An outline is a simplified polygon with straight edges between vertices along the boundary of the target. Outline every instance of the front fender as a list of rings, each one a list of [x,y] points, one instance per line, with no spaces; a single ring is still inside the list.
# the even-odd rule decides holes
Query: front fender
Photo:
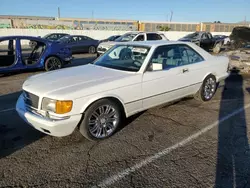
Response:
[[[75,101],[80,104],[82,103],[80,102],[84,102],[81,104],[83,104],[80,110],[81,113],[84,113],[90,105],[94,103],[94,102],[104,98],[114,98],[118,100],[119,100],[123,107],[126,114],[127,114],[126,107],[125,109],[124,101],[118,96],[114,94],[101,94],[103,95],[98,95],[89,97],[84,99],[80,98]]]

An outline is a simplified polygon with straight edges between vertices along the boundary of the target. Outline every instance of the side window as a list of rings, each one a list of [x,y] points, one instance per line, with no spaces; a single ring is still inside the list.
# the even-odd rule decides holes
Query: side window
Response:
[[[212,39],[212,34],[210,33],[208,33],[208,38],[211,39]]]
[[[156,38],[156,40],[162,40],[162,36],[158,34],[155,34]]]
[[[58,37],[58,39],[64,37],[64,35],[58,35],[57,39]]]
[[[147,40],[161,40],[162,38],[160,35],[152,33],[148,33],[147,36]]]
[[[56,35],[52,34],[54,35],[50,35],[47,39],[52,39],[52,40],[56,38]]]
[[[204,39],[202,40],[207,39],[208,39],[207,34],[205,33],[203,33],[201,39]]]
[[[145,39],[144,35],[142,34],[138,36],[137,36],[135,40],[133,41],[144,41]]]
[[[182,62],[181,65],[184,65],[196,63],[204,61],[203,57],[200,55],[194,50],[192,48],[185,45],[179,47],[182,58]]]
[[[181,65],[182,65],[182,58],[178,45],[168,45],[164,46],[161,46],[156,49],[153,55],[149,65],[149,70],[154,71],[160,70],[164,70],[177,67]]]
[[[71,40],[71,42],[76,42],[80,39],[77,37],[72,37]]]
[[[79,41],[83,41],[88,40],[83,36],[79,37],[78,38]]]

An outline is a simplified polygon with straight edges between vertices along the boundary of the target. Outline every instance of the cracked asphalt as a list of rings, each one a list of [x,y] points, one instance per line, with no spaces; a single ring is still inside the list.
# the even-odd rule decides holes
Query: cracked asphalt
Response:
[[[51,137],[37,131],[30,127],[21,120],[13,109],[20,93],[21,85],[27,77],[35,73],[29,73],[17,74],[0,78],[0,135],[0,187],[68,187],[72,188],[79,187],[92,187],[106,181],[108,177],[113,177],[126,169],[130,169],[147,158],[176,144],[217,121],[245,105],[250,103],[249,93],[250,89],[250,76],[233,75],[220,85],[212,101],[203,103],[190,98],[153,108],[129,118],[119,132],[110,138],[100,142],[91,142],[82,137],[78,131],[69,136],[61,138]],[[218,188],[243,187],[250,187],[250,153],[248,140],[250,133],[250,110],[248,108],[222,122],[197,138],[151,162],[119,179],[112,179],[112,183],[106,187],[114,188],[129,187],[135,188],[144,187],[178,187],[182,188],[191,187],[195,188],[214,187]],[[92,58],[83,61],[80,59],[74,61],[76,65],[84,64]]]

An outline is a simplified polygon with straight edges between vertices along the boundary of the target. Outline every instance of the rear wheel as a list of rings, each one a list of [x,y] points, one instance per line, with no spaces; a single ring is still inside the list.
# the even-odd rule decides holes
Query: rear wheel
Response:
[[[90,46],[89,49],[89,54],[93,54],[97,51],[96,50],[95,46]]]
[[[202,101],[208,101],[212,99],[217,89],[217,85],[219,84],[216,83],[216,79],[214,75],[209,75],[204,79],[203,83],[201,87],[195,96],[195,99]]]
[[[62,63],[59,58],[52,56],[53,57],[48,57],[50,58],[46,59],[45,64],[45,66],[44,66],[46,71],[50,71],[55,70],[62,68]]]
[[[90,106],[86,111],[84,114],[84,117],[80,125],[79,129],[81,134],[89,140],[95,141],[98,140],[102,140],[107,138],[114,134],[117,129],[121,123],[122,114],[119,105],[111,100],[106,99],[102,99],[98,101],[97,101]]]

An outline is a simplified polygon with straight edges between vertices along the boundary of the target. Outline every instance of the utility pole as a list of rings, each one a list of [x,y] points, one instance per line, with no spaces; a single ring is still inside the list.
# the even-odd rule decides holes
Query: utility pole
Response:
[[[92,21],[94,17],[94,11],[92,9]]]
[[[171,11],[170,22],[172,21],[173,11]]]
[[[60,8],[58,6],[58,18],[60,18]]]

